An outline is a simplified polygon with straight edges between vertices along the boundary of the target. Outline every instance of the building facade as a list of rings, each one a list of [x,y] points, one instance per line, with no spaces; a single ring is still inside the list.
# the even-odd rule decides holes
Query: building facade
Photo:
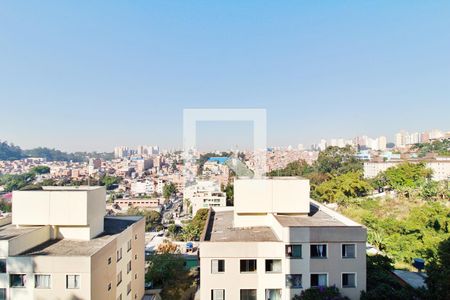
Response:
[[[105,217],[105,189],[101,187],[53,187],[40,191],[22,191],[13,193],[13,204],[12,223],[0,226],[0,299],[142,299],[144,292],[144,234],[145,220],[140,217]]]
[[[189,202],[192,208],[192,214],[194,217],[196,213],[200,208],[218,207],[226,207],[226,194],[221,191],[219,183],[211,180],[205,180],[203,181],[198,181],[193,185],[186,187],[184,191],[183,198],[185,202]]]
[[[336,285],[343,294],[351,299],[359,299],[360,294],[366,287],[366,229],[362,226],[310,199],[309,194],[309,181],[290,177],[284,178],[255,180],[239,179],[234,182],[234,208],[212,208],[200,242],[200,287],[201,299],[289,300],[306,288]]]

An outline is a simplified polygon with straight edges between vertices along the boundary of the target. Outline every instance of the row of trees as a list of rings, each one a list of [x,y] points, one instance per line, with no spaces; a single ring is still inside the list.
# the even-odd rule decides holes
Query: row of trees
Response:
[[[0,160],[18,160],[23,158],[32,157],[37,157],[44,158],[48,161],[67,161],[82,162],[87,161],[87,157],[96,158],[101,158],[107,160],[113,159],[113,153],[105,152],[106,153],[90,152],[81,152],[69,153],[54,149],[44,147],[40,147],[28,150],[24,150],[19,147],[9,143],[5,141],[1,142],[0,140]]]
[[[119,184],[122,178],[116,176],[104,175],[98,178],[94,178],[78,180],[67,178],[58,180],[50,179],[45,179],[37,183],[36,182],[36,175],[46,174],[50,172],[50,168],[46,166],[36,166],[26,173],[20,174],[8,174],[0,176],[0,183],[6,192],[10,192],[16,190],[40,190],[44,186],[73,186],[88,185],[90,180],[90,184],[97,184],[106,187],[107,190],[111,190]]]
[[[361,160],[356,157],[356,150],[349,146],[343,148],[331,146],[319,153],[318,159],[310,166],[306,161],[301,160],[290,163],[283,169],[270,172],[268,176],[301,176],[309,179],[311,184],[311,193],[313,198],[323,202],[341,202],[354,197],[359,197],[367,195],[372,189],[371,185],[363,179],[363,164]]]

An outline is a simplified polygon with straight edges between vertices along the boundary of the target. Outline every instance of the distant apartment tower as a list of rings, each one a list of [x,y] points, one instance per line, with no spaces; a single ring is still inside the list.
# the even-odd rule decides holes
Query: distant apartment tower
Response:
[[[200,241],[200,287],[201,299],[290,300],[304,290],[312,287],[337,286],[343,294],[351,299],[359,299],[361,291],[366,290],[366,228],[310,199],[308,180],[290,177],[285,178],[253,180],[249,179],[237,179],[234,184],[234,209],[212,208]]]
[[[12,224],[6,224],[0,227],[0,299],[142,299],[144,292],[144,234],[145,220],[140,217],[105,217],[105,187],[50,187],[40,191],[19,191],[13,193]]]

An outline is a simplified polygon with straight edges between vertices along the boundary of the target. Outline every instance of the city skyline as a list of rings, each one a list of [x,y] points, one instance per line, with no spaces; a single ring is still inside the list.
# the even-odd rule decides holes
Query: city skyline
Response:
[[[117,144],[157,143],[163,148],[180,147],[182,142],[182,111],[186,108],[267,108],[268,145],[312,144],[322,137],[367,135],[371,136],[392,135],[400,128],[410,131],[437,128],[448,130],[450,59],[450,11],[448,2],[412,3],[408,1],[346,4],[333,2],[328,4],[288,2],[283,5],[254,2],[226,2],[211,4],[157,1],[151,3],[137,2],[111,6],[100,3],[76,4],[53,2],[30,2],[26,4],[6,0],[0,7],[0,34],[4,45],[0,51],[0,103],[3,109],[0,137],[26,148],[45,146],[70,151],[86,150],[109,151]]]

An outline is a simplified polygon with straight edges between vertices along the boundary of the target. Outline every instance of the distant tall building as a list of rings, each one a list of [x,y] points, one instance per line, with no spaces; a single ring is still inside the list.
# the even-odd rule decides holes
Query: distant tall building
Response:
[[[122,158],[126,157],[130,155],[130,149],[127,147],[123,146],[119,146],[114,148],[114,154],[115,158]]]
[[[379,137],[378,138],[378,149],[376,150],[380,150],[382,151],[386,150],[387,140],[385,136],[381,136]]]
[[[395,135],[395,141],[396,141],[395,143],[397,147],[401,147],[400,148],[405,146],[406,145],[405,140],[405,132],[403,131],[400,132]]]

